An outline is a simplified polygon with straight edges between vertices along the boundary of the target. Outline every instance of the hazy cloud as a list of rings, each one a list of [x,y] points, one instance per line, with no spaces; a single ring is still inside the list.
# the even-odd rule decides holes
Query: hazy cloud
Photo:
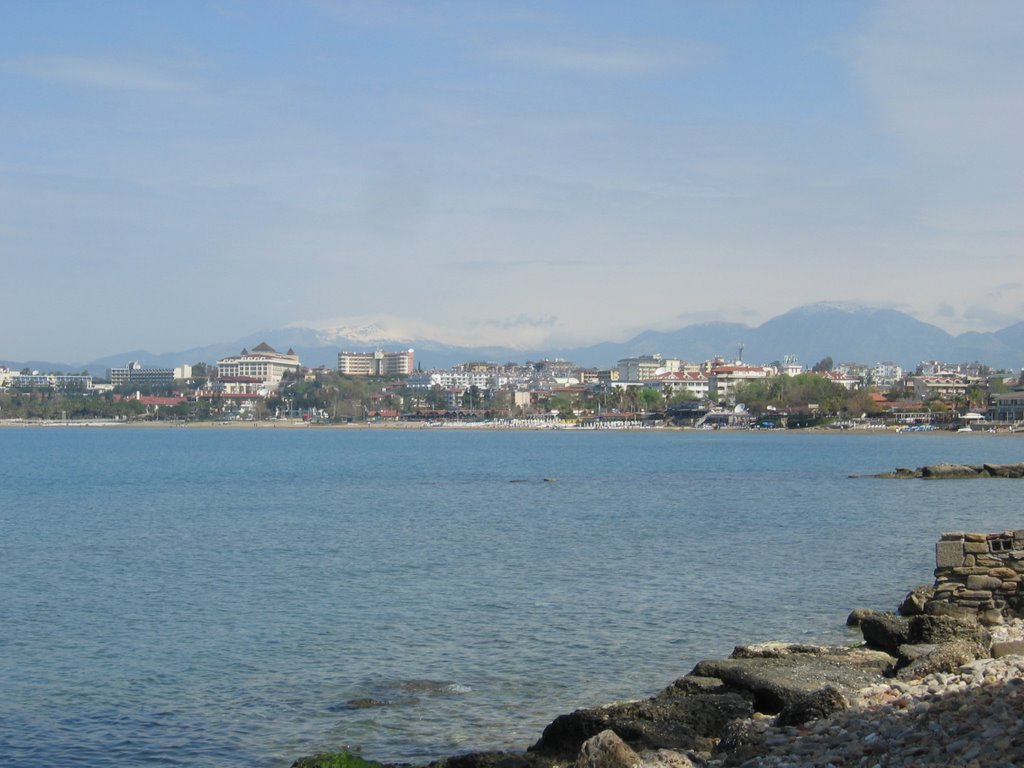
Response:
[[[1024,155],[1019,133],[1024,121],[1024,60],[1019,54],[1024,45],[1024,4],[1011,0],[965,3],[951,0],[907,2],[875,4],[863,33],[856,37],[850,50],[854,69],[883,126],[911,152],[922,155],[944,167],[989,164],[1019,168]]]
[[[0,61],[0,70],[19,74],[36,79],[99,89],[160,92],[193,90],[194,84],[179,76],[161,71],[155,67],[134,62],[86,57],[64,56],[48,56],[44,57],[29,57]]]
[[[583,260],[565,259],[540,260],[536,259],[495,260],[484,260],[480,259],[444,263],[442,267],[451,271],[468,272],[501,272],[523,268],[534,269],[538,268],[579,267],[589,263]]]
[[[490,51],[491,55],[523,67],[553,72],[605,75],[621,75],[625,76],[649,74],[653,72],[693,68],[711,59],[711,49],[706,46],[678,47],[662,49],[657,44],[644,44],[618,45],[507,44],[495,47]]]
[[[487,327],[505,329],[505,330],[524,327],[537,328],[550,328],[555,327],[558,323],[558,318],[554,315],[531,315],[521,314],[512,318],[484,320],[478,323],[478,325]]]

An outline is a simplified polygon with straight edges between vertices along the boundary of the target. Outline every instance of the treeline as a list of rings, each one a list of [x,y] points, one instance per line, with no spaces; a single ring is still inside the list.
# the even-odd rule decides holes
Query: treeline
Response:
[[[800,412],[814,410],[830,414],[872,415],[881,411],[868,392],[861,390],[848,390],[843,386],[814,373],[806,373],[793,376],[780,376],[738,384],[735,390],[735,402],[745,404],[750,412],[757,414],[765,413],[771,409]]]
[[[14,391],[0,394],[0,419],[127,419],[137,417],[146,411],[145,405],[133,400],[116,400],[109,394],[104,395],[67,393],[45,390],[36,390],[29,392]]]

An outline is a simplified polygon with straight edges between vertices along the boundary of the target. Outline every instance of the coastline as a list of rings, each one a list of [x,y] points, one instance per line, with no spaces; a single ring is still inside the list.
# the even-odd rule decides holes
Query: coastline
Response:
[[[71,428],[241,430],[266,429],[301,430],[386,430],[473,431],[525,431],[580,432],[634,432],[638,433],[681,432],[699,434],[734,434],[738,433],[781,434],[906,435],[947,435],[956,434],[960,437],[1024,436],[1024,431],[1006,429],[960,433],[949,430],[938,430],[916,433],[904,433],[895,427],[873,428],[851,428],[811,427],[797,430],[777,429],[731,429],[709,430],[682,426],[617,424],[599,427],[579,427],[567,424],[534,423],[510,424],[483,422],[457,422],[438,424],[423,422],[404,422],[400,421],[345,423],[312,423],[296,419],[256,421],[203,421],[185,422],[163,421],[109,421],[93,420],[31,421],[11,419],[0,421],[0,429]]]
[[[896,650],[883,650],[870,639],[879,625],[902,621],[914,628],[915,619],[891,613],[868,612],[860,617],[875,624],[857,647],[771,642],[736,647],[729,659],[700,661],[693,670],[650,698],[610,704],[557,716],[533,745],[521,751],[471,752],[444,757],[422,768],[789,768],[805,766],[885,766],[892,768],[937,768],[950,765],[991,768],[1024,764],[1024,720],[1019,714],[1024,703],[1024,621],[1015,619],[988,631],[975,621],[918,614],[916,629],[925,633]],[[350,752],[324,753],[296,759],[291,768],[409,768],[370,760]],[[901,667],[920,650],[917,660]]]
[[[935,584],[913,588],[894,612],[855,608],[845,623],[862,634],[862,642],[840,646],[772,641],[736,647],[728,658],[706,660],[653,696],[640,700],[613,703],[560,715],[547,725],[536,742],[522,751],[472,752],[444,757],[423,768],[778,768],[802,766],[887,766],[894,768],[924,768],[954,765],[981,768],[1024,765],[1024,603],[1018,595],[1024,582],[1024,529],[991,533],[944,532],[936,546]],[[350,753],[326,753],[296,760],[291,768],[402,768],[367,761]]]

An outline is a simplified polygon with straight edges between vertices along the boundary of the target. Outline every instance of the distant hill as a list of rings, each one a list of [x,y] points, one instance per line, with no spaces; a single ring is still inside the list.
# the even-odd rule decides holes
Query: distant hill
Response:
[[[102,377],[107,369],[138,359],[143,365],[172,367],[199,362],[212,362],[265,341],[280,351],[293,347],[305,365],[335,367],[339,350],[370,351],[380,346],[390,350],[415,348],[417,362],[425,368],[444,367],[471,360],[502,362],[562,358],[587,367],[612,368],[620,358],[654,353],[690,361],[701,361],[717,356],[735,359],[742,344],[744,361],[769,363],[794,354],[806,368],[828,356],[836,362],[856,362],[868,364],[889,360],[911,370],[924,359],[951,362],[981,362],[993,367],[1017,370],[1024,366],[1024,321],[992,333],[971,332],[956,336],[895,310],[821,302],[797,308],[755,326],[727,322],[695,324],[672,331],[645,331],[622,343],[606,342],[582,347],[523,350],[505,347],[458,347],[427,339],[388,339],[386,331],[379,328],[325,330],[306,328],[266,329],[234,341],[160,354],[139,350],[111,355],[87,363],[1,362],[14,370],[26,367],[42,370],[88,371]]]

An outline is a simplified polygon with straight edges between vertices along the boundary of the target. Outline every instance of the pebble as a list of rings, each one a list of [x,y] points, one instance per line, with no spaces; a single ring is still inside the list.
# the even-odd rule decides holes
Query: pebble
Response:
[[[800,729],[775,728],[770,719],[754,721],[763,734],[766,753],[742,763],[742,768],[792,768],[806,766],[857,766],[887,768],[939,768],[953,765],[986,768],[1024,766],[1024,656],[1007,656],[1000,659],[981,659],[965,665],[954,673],[934,674],[922,679],[878,684],[862,689],[851,701],[851,708]],[[1024,639],[1024,622],[1018,620],[992,630],[995,642]],[[707,764],[713,766],[725,764],[716,759]]]

